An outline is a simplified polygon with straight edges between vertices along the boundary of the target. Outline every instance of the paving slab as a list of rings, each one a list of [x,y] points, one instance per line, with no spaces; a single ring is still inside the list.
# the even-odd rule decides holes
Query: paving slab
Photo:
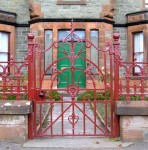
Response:
[[[148,141],[138,142],[134,143],[130,145],[129,146],[129,142],[127,145],[122,143],[121,142],[121,146],[118,142],[119,145],[115,144],[117,147],[109,147],[108,143],[106,143],[107,147],[101,147],[101,145],[95,148],[96,147],[92,148],[88,147],[89,148],[85,147],[81,148],[82,147],[76,148],[69,148],[71,147],[67,148],[57,147],[52,148],[48,147],[23,147],[21,144],[13,142],[0,141],[0,150],[148,150]],[[122,147],[122,146],[126,146],[127,147]],[[105,140],[104,141],[105,143]]]
[[[68,148],[75,149],[83,149],[102,148],[117,148],[126,147],[132,144],[133,143],[122,143],[122,142],[115,139],[108,138],[88,137],[67,137],[63,138],[55,137],[56,138],[51,138],[45,139],[47,138],[37,139],[31,140],[24,143],[23,147],[24,147],[28,148],[26,147],[39,148],[39,147],[46,148],[44,147],[53,149],[55,148],[64,149]]]

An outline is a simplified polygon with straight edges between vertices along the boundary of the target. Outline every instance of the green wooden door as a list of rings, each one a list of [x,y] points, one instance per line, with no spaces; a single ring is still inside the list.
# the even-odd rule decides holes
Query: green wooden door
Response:
[[[58,64],[58,70],[60,70],[67,69],[60,74],[58,76],[59,79],[58,88],[64,88],[71,84],[72,84],[72,80],[74,80],[74,83],[78,85],[79,87],[84,88],[86,87],[86,76],[87,75],[83,74],[83,70],[84,72],[86,67],[85,60],[81,59],[82,58],[77,58],[75,62],[74,76],[72,76],[71,64],[70,59],[66,57],[66,53],[65,55],[63,52],[65,50],[69,56],[71,52],[70,47],[67,43],[64,43],[64,46],[62,42],[59,43],[58,54],[58,60],[65,57],[67,58],[64,59],[59,61]],[[79,55],[84,58],[86,57],[85,48],[85,43],[77,43],[75,47],[75,55],[77,55],[77,54],[80,50],[85,51]]]

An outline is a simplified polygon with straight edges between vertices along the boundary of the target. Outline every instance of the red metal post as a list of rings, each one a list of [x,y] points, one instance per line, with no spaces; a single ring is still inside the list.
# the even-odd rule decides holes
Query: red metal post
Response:
[[[115,70],[114,78],[115,76],[114,87],[114,95],[115,101],[112,101],[113,109],[114,111],[115,102],[119,100],[119,62],[120,64],[119,60],[120,62],[119,49],[119,39],[120,35],[116,33],[113,35],[114,43],[113,42],[114,47],[114,53],[115,57],[114,60],[115,58],[114,62],[115,61],[114,65],[115,67],[114,72]],[[119,121],[118,117],[114,112],[113,121],[113,135],[111,136],[115,137],[119,137]]]
[[[28,97],[29,101],[32,101],[33,99],[33,92],[34,94],[32,87],[33,87],[32,74],[32,69],[33,63],[32,65],[33,59],[33,54],[34,42],[33,44],[34,35],[31,33],[29,33],[28,36]],[[33,139],[33,114],[30,114],[28,120],[28,137],[29,139]]]

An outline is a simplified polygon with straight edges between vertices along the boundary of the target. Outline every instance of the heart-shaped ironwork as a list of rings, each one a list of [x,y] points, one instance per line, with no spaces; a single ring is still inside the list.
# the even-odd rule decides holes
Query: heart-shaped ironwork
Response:
[[[78,121],[79,119],[79,117],[77,115],[73,114],[71,114],[68,118],[68,119],[70,123],[75,125]]]
[[[77,95],[79,92],[79,87],[76,85],[69,85],[68,90],[69,95],[72,96],[77,96]]]

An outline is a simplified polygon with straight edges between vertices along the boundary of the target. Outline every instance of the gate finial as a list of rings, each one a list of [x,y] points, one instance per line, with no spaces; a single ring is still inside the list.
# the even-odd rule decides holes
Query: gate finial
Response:
[[[34,35],[31,33],[29,33],[28,36],[28,40],[33,40],[34,39]]]
[[[119,40],[120,36],[120,34],[116,33],[114,33],[113,36],[114,40],[117,41]]]

